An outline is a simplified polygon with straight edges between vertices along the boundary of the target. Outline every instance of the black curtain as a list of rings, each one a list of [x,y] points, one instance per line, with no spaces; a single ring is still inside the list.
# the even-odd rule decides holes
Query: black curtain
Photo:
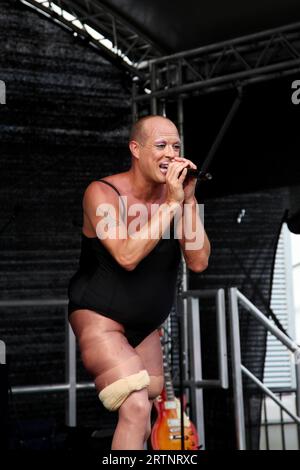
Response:
[[[71,34],[17,1],[1,0],[0,36],[3,47],[0,57],[0,79],[6,81],[7,105],[0,105],[0,133],[1,137],[0,184],[1,211],[0,216],[0,244],[2,276],[0,282],[2,300],[27,299],[66,299],[68,282],[78,265],[81,231],[81,203],[83,192],[89,183],[106,175],[126,170],[131,162],[127,147],[128,129],[131,122],[131,84],[128,76]],[[7,307],[1,309],[0,338],[6,342],[9,367],[9,386],[42,385],[65,382],[65,309],[59,306],[37,306]],[[55,445],[55,435],[64,431],[66,399],[66,392],[10,395],[9,414],[12,447],[34,447]],[[102,429],[112,434],[115,418],[101,407],[94,389],[78,392],[78,425]],[[90,381],[82,365],[78,355],[78,381]]]
[[[265,315],[270,316],[269,309],[274,259],[279,235],[288,201],[288,188],[280,189],[264,191],[209,200],[205,202],[205,228],[211,241],[212,252],[208,269],[200,274],[190,273],[190,289],[201,289],[238,287]],[[204,392],[206,443],[208,449],[236,449],[236,440],[230,366],[230,390],[209,389]],[[241,308],[240,318],[242,363],[262,381],[263,379],[267,332],[251,315]],[[202,346],[203,350],[203,368],[204,378],[216,379],[218,375],[215,310],[214,302],[200,300]],[[245,415],[247,431],[247,449],[259,449],[261,405],[261,394],[255,385],[244,377],[243,381],[245,402]],[[244,209],[245,215],[238,224],[238,217]],[[229,364],[231,359],[229,338],[228,336]],[[199,200],[202,192],[199,187]]]

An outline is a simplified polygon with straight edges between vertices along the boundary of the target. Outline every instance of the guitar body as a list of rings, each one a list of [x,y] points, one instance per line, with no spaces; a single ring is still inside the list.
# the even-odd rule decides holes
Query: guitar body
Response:
[[[151,445],[153,450],[181,450],[181,424],[180,401],[176,398],[167,401],[165,388],[162,393],[154,402],[155,407],[158,415],[151,432]],[[199,450],[199,441],[196,429],[194,425],[184,412],[184,450]],[[184,411],[186,407],[185,399],[184,402]]]

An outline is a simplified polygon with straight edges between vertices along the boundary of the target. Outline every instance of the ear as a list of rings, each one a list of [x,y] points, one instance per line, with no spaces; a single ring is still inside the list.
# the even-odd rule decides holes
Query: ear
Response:
[[[133,140],[132,139],[129,143],[130,152],[134,158],[139,159],[139,143],[137,141]]]

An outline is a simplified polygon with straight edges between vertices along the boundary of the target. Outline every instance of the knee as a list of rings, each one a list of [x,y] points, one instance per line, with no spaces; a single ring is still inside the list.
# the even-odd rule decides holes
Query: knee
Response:
[[[139,372],[118,380],[109,385],[102,390],[99,394],[99,398],[102,402],[104,406],[108,409],[112,411],[116,410],[126,401],[128,401],[128,397],[133,393],[137,391],[141,391],[137,395],[136,401],[138,406],[139,402],[146,397],[148,401],[148,395],[147,390],[150,381],[149,376],[146,370],[143,370]],[[128,402],[132,403],[132,399]]]
[[[148,395],[149,399],[153,400],[158,396],[161,394],[164,384],[164,377],[162,376],[154,376],[150,375],[150,383],[148,389]]]
[[[131,393],[126,400],[122,405],[119,410],[120,417],[128,421],[138,423],[144,427],[148,424],[151,409],[151,405],[149,401],[148,396],[147,390],[141,390],[143,391],[135,392]]]

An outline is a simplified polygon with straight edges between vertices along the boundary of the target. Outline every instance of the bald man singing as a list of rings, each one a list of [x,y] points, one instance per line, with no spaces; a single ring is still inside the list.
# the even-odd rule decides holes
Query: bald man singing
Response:
[[[180,157],[180,140],[177,128],[169,119],[159,116],[148,116],[140,119],[133,126],[130,133],[129,146],[132,158],[130,170],[92,182],[86,189],[83,198],[83,219],[81,252],[79,268],[69,283],[69,321],[78,340],[84,366],[93,377],[99,398],[105,407],[112,411],[118,410],[118,423],[112,440],[112,450],[142,450],[151,432],[150,415],[153,400],[161,393],[163,386],[163,367],[161,347],[158,329],[170,313],[175,294],[177,274],[182,252],[188,266],[192,271],[201,272],[207,267],[210,250],[210,245],[202,224],[195,195],[196,178],[187,176],[187,168],[196,169],[196,165],[188,159]]]

